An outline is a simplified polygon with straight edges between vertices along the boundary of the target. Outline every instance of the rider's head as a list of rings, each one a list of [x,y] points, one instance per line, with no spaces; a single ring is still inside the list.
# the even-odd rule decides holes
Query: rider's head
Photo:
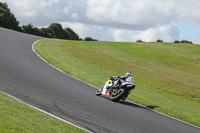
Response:
[[[131,72],[127,72],[125,76],[128,77],[132,77],[132,73]]]
[[[111,75],[110,80],[114,80],[115,78],[116,77],[112,76]]]

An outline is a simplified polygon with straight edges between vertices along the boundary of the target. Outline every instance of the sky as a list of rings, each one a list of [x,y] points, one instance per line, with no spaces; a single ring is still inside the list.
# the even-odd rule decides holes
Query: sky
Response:
[[[176,39],[181,40],[188,40],[194,42],[192,43],[200,44],[200,0],[1,0],[1,2],[6,2],[11,10],[19,21],[21,25],[26,25],[30,23],[38,27],[48,27],[52,23],[61,23],[64,28],[69,27],[75,31],[81,38],[90,37],[103,41],[132,42],[134,42],[139,39],[146,42],[154,42],[159,39],[163,40],[165,42],[172,42]]]

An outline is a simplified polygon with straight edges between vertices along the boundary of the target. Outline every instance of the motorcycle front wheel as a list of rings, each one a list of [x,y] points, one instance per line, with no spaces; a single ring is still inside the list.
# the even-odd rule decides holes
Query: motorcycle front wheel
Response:
[[[110,97],[110,100],[116,102],[123,98],[125,95],[126,91],[125,90],[121,88],[122,89],[119,89],[117,93],[115,93],[113,92]]]
[[[102,86],[101,88],[97,89],[95,93],[97,96],[100,96],[102,92],[103,88]]]

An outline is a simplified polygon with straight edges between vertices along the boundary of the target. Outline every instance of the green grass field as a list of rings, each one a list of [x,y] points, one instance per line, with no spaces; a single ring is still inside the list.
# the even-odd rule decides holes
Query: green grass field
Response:
[[[11,133],[15,132],[20,133],[75,133],[80,132],[82,133],[87,132],[63,122],[52,117],[42,113],[37,110],[30,107],[12,98],[11,98],[4,94],[0,93],[0,133]]]
[[[66,72],[67,73],[98,87],[102,86],[107,79],[112,75],[121,76],[130,71],[135,79],[136,89],[129,95],[128,99],[149,107],[153,109],[193,124],[200,126],[200,45],[190,44],[159,43],[136,43],[114,42],[95,42],[71,41],[52,39],[45,39],[38,42],[35,48],[38,53],[50,63]]]

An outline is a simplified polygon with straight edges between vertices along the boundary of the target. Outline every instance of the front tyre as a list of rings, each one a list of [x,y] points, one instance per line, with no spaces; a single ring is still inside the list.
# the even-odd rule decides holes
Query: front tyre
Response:
[[[110,97],[110,100],[116,102],[123,98],[126,92],[125,90],[121,88],[122,89],[119,89],[117,93],[112,93]]]
[[[99,96],[102,94],[103,87],[100,87],[102,88],[97,89],[95,93],[98,97]]]

